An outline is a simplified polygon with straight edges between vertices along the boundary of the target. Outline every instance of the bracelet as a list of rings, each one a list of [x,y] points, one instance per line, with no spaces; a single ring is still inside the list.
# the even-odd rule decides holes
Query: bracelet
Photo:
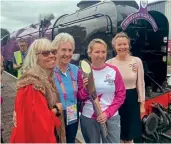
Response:
[[[57,111],[56,115],[58,118],[61,114],[58,107],[56,106],[58,105],[54,105],[53,108],[55,108]]]

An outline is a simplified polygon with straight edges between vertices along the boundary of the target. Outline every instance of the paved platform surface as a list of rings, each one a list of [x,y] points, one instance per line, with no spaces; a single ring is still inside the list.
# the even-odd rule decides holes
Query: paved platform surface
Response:
[[[3,73],[3,76],[4,86],[1,90],[1,95],[3,98],[3,104],[1,106],[1,128],[3,129],[2,134],[3,139],[5,143],[9,142],[9,138],[13,124],[12,118],[14,107],[14,101],[16,93],[15,88],[16,79],[11,76],[7,75],[9,74]]]

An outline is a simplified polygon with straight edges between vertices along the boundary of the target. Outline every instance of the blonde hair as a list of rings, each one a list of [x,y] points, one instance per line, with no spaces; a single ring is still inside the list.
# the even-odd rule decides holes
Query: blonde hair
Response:
[[[125,37],[128,41],[130,47],[130,40],[127,34],[123,32],[120,32],[119,34],[118,32],[112,40],[112,46],[115,47],[116,39],[120,38],[124,38]]]
[[[74,36],[69,35],[71,34],[65,33],[62,33],[58,34],[52,42],[52,46],[58,50],[60,44],[64,42],[70,42],[72,44],[73,50],[74,52],[75,48],[75,41],[73,37]]]
[[[28,50],[28,52],[24,61],[23,70],[24,72],[29,70],[32,69],[36,69],[41,67],[37,64],[38,57],[37,53],[41,53],[40,52],[48,50],[49,52],[49,50],[53,50],[54,48],[52,46],[51,41],[47,40],[49,39],[41,38],[43,39],[36,39],[30,46]]]
[[[93,48],[93,46],[97,43],[103,44],[106,48],[107,50],[107,45],[102,39],[96,38],[98,39],[94,39],[89,43],[87,52],[88,54],[88,55],[92,52]]]

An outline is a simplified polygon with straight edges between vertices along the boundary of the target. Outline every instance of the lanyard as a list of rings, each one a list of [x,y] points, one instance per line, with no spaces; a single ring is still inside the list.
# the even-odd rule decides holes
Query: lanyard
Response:
[[[57,71],[56,74],[58,80],[61,87],[65,102],[66,104],[67,96],[66,90],[62,81],[62,79],[59,73]],[[73,74],[71,70],[69,70],[70,72],[70,76],[72,81],[72,85],[74,89],[74,102],[77,96],[76,83],[76,81],[74,79]]]

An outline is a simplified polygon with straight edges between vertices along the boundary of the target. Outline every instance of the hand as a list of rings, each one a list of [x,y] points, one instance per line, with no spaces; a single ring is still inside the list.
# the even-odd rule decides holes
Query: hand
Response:
[[[101,123],[105,123],[107,120],[107,114],[104,112],[97,117],[97,122]]]
[[[20,64],[18,65],[17,66],[16,64],[15,69],[17,69],[17,70],[21,68],[23,66]]]
[[[140,111],[141,119],[143,117],[145,113],[145,109],[144,104],[140,104]]]
[[[88,84],[88,78],[84,78],[83,81],[83,86],[85,89]]]
[[[62,103],[57,103],[56,105],[58,108],[60,113],[62,113],[63,110]]]
[[[19,70],[22,66],[22,65],[21,63],[18,67]]]
[[[56,105],[58,108],[60,113],[62,113],[63,110],[62,105],[61,103],[56,103]],[[56,116],[57,113],[57,109],[55,108],[53,108],[52,111]]]
[[[23,66],[19,64],[20,65],[14,64],[13,67],[16,71],[17,70],[21,68]]]
[[[13,115],[13,122],[15,127],[17,127],[17,123],[16,116],[16,112],[14,110]]]

